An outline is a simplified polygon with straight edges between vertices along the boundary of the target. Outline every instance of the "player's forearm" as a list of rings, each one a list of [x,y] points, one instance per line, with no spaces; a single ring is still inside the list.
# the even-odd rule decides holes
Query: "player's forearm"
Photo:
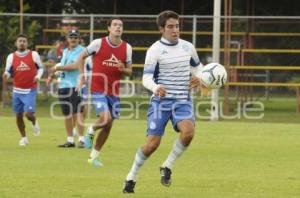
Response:
[[[201,63],[196,67],[191,67],[191,71],[192,75],[199,78],[200,80],[202,73],[203,66]]]
[[[79,70],[81,76],[85,75],[84,74],[84,70],[85,60],[88,56],[89,55],[84,52],[82,52],[76,62],[77,66],[77,67]]]
[[[55,70],[58,71],[65,71],[78,70],[78,66],[77,63],[73,63],[71,64],[63,65],[59,65],[55,66]]]
[[[3,82],[5,84],[9,78],[9,76],[10,74],[6,72],[4,72],[2,76]]]
[[[81,88],[85,82],[84,69],[85,59],[87,56],[87,55],[83,53],[82,52],[76,62],[77,65],[80,73],[79,78],[78,84],[77,87],[79,88],[77,88],[78,90],[81,89]]]
[[[10,72],[6,71],[5,71],[3,75],[6,75],[7,78],[10,78],[11,76]]]
[[[11,54],[7,57],[6,64],[4,72],[7,76],[7,78],[11,77],[12,75],[12,66],[13,62],[12,64],[13,60],[13,54]]]
[[[130,68],[124,68],[121,73],[126,76],[130,77],[132,74],[132,69]]]
[[[144,74],[143,76],[142,83],[143,81],[143,86],[154,93],[156,93],[157,88],[158,90],[159,85],[154,82],[153,79],[153,74]]]
[[[36,78],[37,77],[38,79],[42,79],[41,78],[43,74],[44,70],[43,68],[39,68],[37,72]]]

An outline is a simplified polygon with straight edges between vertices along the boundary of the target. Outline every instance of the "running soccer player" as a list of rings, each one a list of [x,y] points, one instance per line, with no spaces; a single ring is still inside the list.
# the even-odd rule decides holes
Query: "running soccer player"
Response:
[[[117,18],[108,19],[107,26],[109,32],[108,36],[92,41],[81,54],[76,64],[80,68],[82,76],[78,88],[79,90],[84,83],[84,61],[88,56],[92,56],[93,64],[91,75],[91,86],[90,90],[92,97],[92,101],[96,109],[97,119],[94,123],[87,128],[87,132],[85,136],[85,145],[88,149],[93,147],[87,162],[97,167],[102,166],[102,162],[98,159],[99,153],[106,141],[110,133],[114,119],[118,118],[120,113],[120,103],[119,94],[120,80],[122,75],[131,76],[132,72],[132,47],[128,43],[121,39],[123,31],[123,23],[121,19]],[[94,147],[93,146],[93,140],[96,130],[101,130],[96,140]]]
[[[19,146],[25,146],[29,143],[27,135],[26,135],[24,119],[23,120],[24,113],[26,117],[32,124],[34,135],[37,136],[40,134],[40,128],[37,120],[35,115],[36,107],[37,83],[41,77],[43,73],[43,67],[39,55],[36,51],[32,51],[27,49],[28,45],[28,39],[27,35],[23,34],[19,34],[16,39],[15,43],[17,50],[13,53],[9,54],[6,61],[6,67],[2,77],[3,77],[4,83],[6,83],[9,77],[13,78],[13,109],[16,115],[16,122],[20,133],[22,138],[19,142]]]
[[[143,81],[143,85],[148,89],[153,92],[147,115],[147,135],[145,143],[137,150],[133,164],[126,178],[123,193],[134,193],[134,189],[136,182],[138,171],[144,163],[159,146],[167,124],[169,120],[171,120],[174,130],[180,133],[179,137],[175,142],[171,151],[167,158],[160,167],[161,183],[165,186],[171,186],[171,170],[176,160],[187,148],[193,139],[194,133],[194,125],[195,119],[193,109],[193,105],[189,91],[192,88],[200,85],[200,73],[202,66],[194,46],[189,42],[179,38],[179,18],[178,14],[172,11],[164,11],[157,16],[157,25],[162,36],[160,40],[155,42],[147,51],[144,68]]]

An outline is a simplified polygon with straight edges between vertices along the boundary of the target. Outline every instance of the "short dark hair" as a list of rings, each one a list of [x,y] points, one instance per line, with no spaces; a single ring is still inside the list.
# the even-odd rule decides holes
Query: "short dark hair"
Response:
[[[26,38],[28,41],[28,36],[26,34],[20,33],[22,34],[17,35],[16,40],[19,38]]]
[[[118,17],[113,17],[107,20],[107,26],[110,27],[113,20],[118,20],[122,21],[122,19]]]
[[[159,28],[160,27],[165,27],[166,23],[167,20],[171,18],[173,18],[179,20],[179,15],[175,12],[170,10],[166,10],[166,11],[161,12],[158,16],[156,20],[156,22]]]

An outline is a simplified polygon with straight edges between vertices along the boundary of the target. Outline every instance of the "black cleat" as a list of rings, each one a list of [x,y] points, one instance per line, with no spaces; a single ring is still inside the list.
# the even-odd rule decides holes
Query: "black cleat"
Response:
[[[59,145],[58,146],[58,147],[63,148],[68,148],[75,147],[75,144],[67,141],[66,143]]]
[[[163,185],[169,187],[171,184],[171,175],[172,173],[171,169],[170,169],[166,167],[160,167],[161,183]]]
[[[134,189],[136,182],[135,182],[132,180],[127,180],[129,181],[125,180],[124,189],[123,188],[123,193],[134,193]]]

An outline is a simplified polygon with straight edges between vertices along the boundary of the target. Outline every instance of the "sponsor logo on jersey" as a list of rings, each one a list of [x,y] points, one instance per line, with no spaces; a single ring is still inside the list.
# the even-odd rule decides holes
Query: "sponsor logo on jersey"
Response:
[[[118,65],[118,61],[119,63],[118,59],[113,55],[115,54],[112,54],[111,58],[108,59],[103,61],[102,63],[104,66],[113,67],[117,67]]]
[[[19,71],[26,71],[30,70],[30,67],[25,63],[21,61],[20,65],[18,66],[17,66],[16,70]]]

